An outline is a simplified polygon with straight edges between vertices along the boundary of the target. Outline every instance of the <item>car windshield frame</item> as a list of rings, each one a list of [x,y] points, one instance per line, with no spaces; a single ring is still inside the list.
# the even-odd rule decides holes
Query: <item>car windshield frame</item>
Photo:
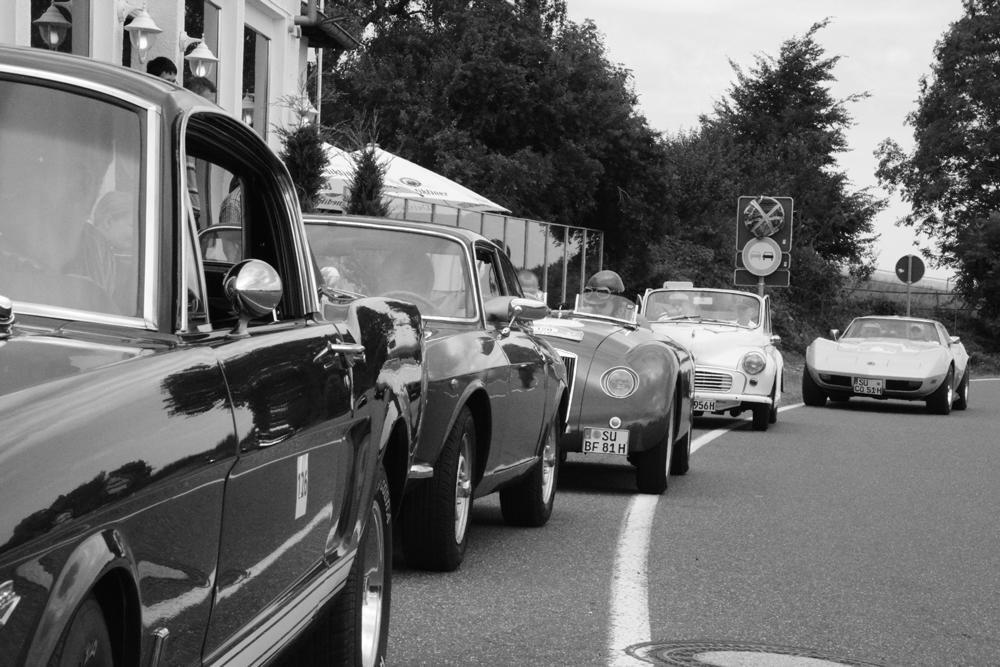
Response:
[[[622,323],[632,326],[638,325],[638,306],[632,301],[620,295],[601,291],[594,290],[589,292],[575,294],[572,315],[587,318],[594,318]]]
[[[667,290],[654,290],[647,293],[643,305],[643,313],[651,323],[705,323],[739,327],[746,329],[758,329],[764,325],[764,304],[759,297],[748,292],[719,290],[693,289],[671,289]]]
[[[883,340],[902,340],[942,344],[939,331],[934,322],[920,319],[866,317],[854,319],[840,337],[840,340],[860,341],[874,339]]]

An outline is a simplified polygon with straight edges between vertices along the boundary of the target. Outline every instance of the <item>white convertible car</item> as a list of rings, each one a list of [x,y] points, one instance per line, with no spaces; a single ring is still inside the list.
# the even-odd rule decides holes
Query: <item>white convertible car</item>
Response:
[[[655,331],[669,336],[692,352],[695,363],[695,387],[692,405],[695,415],[728,413],[734,417],[747,410],[753,412],[753,430],[765,430],[776,421],[783,387],[783,358],[776,346],[781,337],[772,333],[769,298],[738,290],[694,288],[691,283],[669,282],[659,289],[647,289],[641,300],[641,311]]]
[[[806,405],[823,406],[828,398],[835,401],[845,401],[852,397],[866,397],[882,399],[924,400],[929,411],[939,414],[948,414],[953,407],[962,410],[968,406],[969,386],[968,355],[958,336],[950,336],[944,326],[935,320],[893,316],[866,316],[854,319],[841,336],[837,330],[831,330],[833,340],[817,338],[807,348],[802,384],[803,399]]]

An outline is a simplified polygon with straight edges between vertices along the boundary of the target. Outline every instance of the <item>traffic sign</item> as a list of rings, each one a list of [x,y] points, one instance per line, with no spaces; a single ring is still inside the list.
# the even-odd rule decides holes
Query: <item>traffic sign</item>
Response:
[[[912,254],[901,257],[897,262],[895,266],[896,275],[902,282],[909,285],[917,282],[923,277],[925,270],[923,261],[917,256]]]
[[[741,255],[744,267],[754,275],[763,276],[769,275],[779,268],[782,260],[782,253],[779,244],[770,237],[763,237],[750,240],[743,248]]]
[[[741,251],[753,238],[772,238],[778,245],[781,252],[787,252],[791,250],[794,200],[790,197],[752,196],[742,196],[738,198],[736,248]]]
[[[790,267],[790,253],[784,252],[786,253],[781,253],[781,260],[776,270],[788,270]],[[745,265],[742,252],[737,252],[735,255],[735,268],[740,269],[746,269],[749,268]]]
[[[756,276],[744,268],[736,268],[734,271],[734,286],[759,286],[762,280],[764,285],[775,287],[788,287],[790,284],[790,271],[787,269],[779,269],[768,275],[764,276]]]

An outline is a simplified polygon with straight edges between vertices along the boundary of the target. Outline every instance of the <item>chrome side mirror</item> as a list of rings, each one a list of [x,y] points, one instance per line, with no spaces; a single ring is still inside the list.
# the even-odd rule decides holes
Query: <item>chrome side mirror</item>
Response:
[[[238,323],[230,333],[230,337],[246,337],[249,320],[268,315],[276,308],[282,297],[283,291],[282,281],[275,269],[262,260],[248,259],[236,264],[228,270],[223,279],[223,290],[238,318]]]
[[[831,339],[835,341],[838,340],[840,333],[841,333],[839,329],[830,329],[829,332]]]

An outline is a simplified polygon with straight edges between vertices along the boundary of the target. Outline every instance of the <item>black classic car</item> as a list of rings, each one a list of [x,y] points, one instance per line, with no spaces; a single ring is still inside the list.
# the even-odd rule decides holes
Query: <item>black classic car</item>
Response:
[[[563,358],[571,378],[571,397],[568,424],[559,441],[561,456],[574,452],[622,457],[635,467],[637,487],[641,492],[659,494],[667,489],[669,475],[685,475],[688,470],[692,435],[694,371],[693,359],[688,350],[668,337],[655,333],[637,313],[637,305],[624,297],[604,291],[595,290],[575,296],[573,308],[557,311],[553,317],[535,321],[534,332],[548,339]]]
[[[453,227],[371,218],[309,216],[306,220],[307,235],[328,289],[336,291],[345,305],[364,294],[407,300],[419,307],[425,328],[426,406],[401,510],[401,540],[406,561],[417,567],[447,571],[459,567],[465,552],[473,499],[499,490],[503,519],[513,525],[540,526],[547,522],[553,507],[558,469],[556,439],[565,422],[568,395],[564,365],[548,343],[530,333],[530,320],[549,314],[545,304],[523,297],[512,263],[498,245],[475,232]]]
[[[30,49],[0,49],[0,663],[17,665],[72,664],[102,665],[259,664],[306,645],[321,663],[381,665],[386,651],[391,582],[391,508],[401,497],[422,406],[422,332],[419,312],[410,304],[373,298],[355,301],[335,320],[325,317],[318,269],[310,255],[293,184],[284,166],[252,129],[205,100],[160,79],[87,59]],[[231,265],[202,253],[197,234],[221,221],[237,224],[242,261]]]

